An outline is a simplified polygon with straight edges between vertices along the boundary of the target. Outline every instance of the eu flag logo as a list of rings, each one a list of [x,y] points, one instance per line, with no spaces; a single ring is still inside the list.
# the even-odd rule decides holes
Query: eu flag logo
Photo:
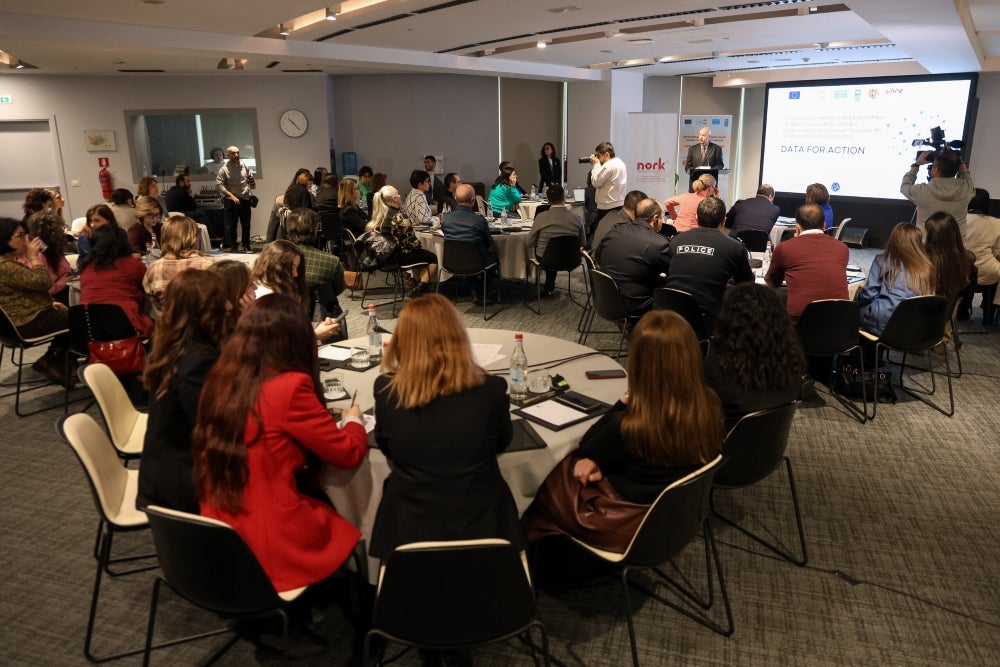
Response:
[[[789,99],[800,99],[800,91],[790,91],[789,94]]]

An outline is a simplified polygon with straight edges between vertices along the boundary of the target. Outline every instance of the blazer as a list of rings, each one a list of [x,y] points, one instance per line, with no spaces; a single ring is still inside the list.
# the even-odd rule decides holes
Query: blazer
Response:
[[[758,230],[769,234],[780,214],[780,209],[764,196],[759,195],[738,201],[730,208],[726,218],[726,226],[730,228],[733,235],[741,231],[752,230]]]
[[[700,143],[696,143],[689,148],[685,165],[685,170],[695,175],[692,171],[692,167],[707,166],[717,170],[724,168],[722,150],[719,145],[709,141],[706,147],[706,151],[705,160],[702,159]]]
[[[218,352],[207,345],[195,343],[182,352],[176,360],[176,371],[168,386],[167,393],[161,398],[156,397],[155,390],[150,390],[148,423],[144,439],[141,467],[139,471],[136,507],[141,510],[153,504],[191,513],[199,513],[199,504],[192,477],[193,467],[191,435],[196,421],[198,404],[203,386],[208,373],[218,358]]]
[[[516,506],[509,488],[500,473],[496,456],[511,440],[512,430],[505,379],[487,375],[484,384],[454,395],[441,397],[422,407],[407,409],[397,407],[395,399],[386,389],[389,378],[382,375],[375,380],[375,438],[386,457],[392,462],[392,472],[386,481],[375,519],[370,548],[371,555],[384,559],[398,546],[414,541],[498,538],[510,540],[516,548],[522,548],[524,541]]]
[[[547,158],[541,156],[538,161],[540,178],[539,183],[539,188],[556,184],[561,184],[561,162],[558,157],[554,156],[551,161]]]
[[[309,452],[339,468],[357,467],[367,454],[367,437],[364,427],[356,422],[348,422],[340,430],[315,392],[312,376],[299,372],[287,372],[263,381],[255,401],[254,414],[248,414],[245,431],[248,477],[243,492],[241,512],[233,513],[203,501],[201,505],[202,515],[229,523],[246,542],[279,593],[315,583],[333,573],[347,558],[360,538],[360,531],[340,516],[330,505],[298,492],[295,474],[302,470]]]

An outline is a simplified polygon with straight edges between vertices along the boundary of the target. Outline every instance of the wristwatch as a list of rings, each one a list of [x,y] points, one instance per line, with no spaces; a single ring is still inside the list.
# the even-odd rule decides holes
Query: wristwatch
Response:
[[[915,162],[911,164],[911,168],[918,168],[922,165],[920,163],[916,162]]]

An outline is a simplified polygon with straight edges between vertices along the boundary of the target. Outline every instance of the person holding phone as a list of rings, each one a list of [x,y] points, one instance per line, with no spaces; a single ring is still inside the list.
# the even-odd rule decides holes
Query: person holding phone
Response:
[[[703,466],[717,455],[724,439],[723,415],[719,399],[703,380],[701,351],[693,332],[685,320],[672,311],[652,311],[643,316],[632,332],[629,353],[628,390],[613,407],[585,433],[577,450],[562,461],[546,479],[523,518],[529,543],[534,543],[549,535],[562,534],[578,538],[595,546],[623,554],[650,504],[670,484]]]

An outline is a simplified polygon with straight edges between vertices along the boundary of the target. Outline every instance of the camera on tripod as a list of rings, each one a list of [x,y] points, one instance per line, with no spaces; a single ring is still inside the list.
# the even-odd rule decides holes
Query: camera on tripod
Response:
[[[917,147],[921,147],[916,156],[917,160],[928,149],[932,151],[926,161],[931,164],[942,151],[953,151],[958,152],[961,158],[961,152],[964,147],[964,142],[960,140],[953,140],[949,142],[945,140],[945,131],[939,126],[930,129],[931,137],[928,139],[916,139],[912,141],[912,146]]]

